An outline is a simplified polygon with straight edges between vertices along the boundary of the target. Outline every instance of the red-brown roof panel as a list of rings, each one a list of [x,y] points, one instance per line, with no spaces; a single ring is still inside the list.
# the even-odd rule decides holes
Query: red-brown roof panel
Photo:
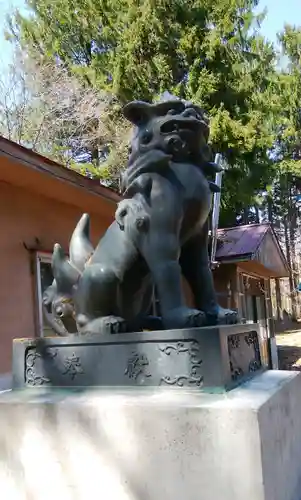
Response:
[[[232,257],[238,257],[242,255],[247,255],[255,253],[269,228],[269,224],[252,224],[225,229],[218,229],[218,249],[216,255],[216,259],[219,260],[226,259]]]

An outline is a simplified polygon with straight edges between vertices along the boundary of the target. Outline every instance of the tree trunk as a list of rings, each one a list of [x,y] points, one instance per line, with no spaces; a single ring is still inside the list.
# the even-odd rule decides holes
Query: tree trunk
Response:
[[[282,300],[280,287],[280,283],[279,278],[276,278],[275,281],[276,302],[277,314],[277,321],[282,321],[283,317],[282,312]]]
[[[95,147],[94,145],[91,151],[91,155],[92,161],[94,164],[94,165],[99,166],[99,150],[97,144]]]
[[[246,225],[248,224],[249,220],[249,207],[245,207],[243,213],[243,224]]]
[[[296,244],[297,222],[297,212],[293,196],[292,188],[292,184],[290,184],[289,193],[289,244],[290,248],[291,268],[293,287],[293,293],[295,309],[296,320],[299,316],[299,298],[296,290],[299,283],[299,279],[297,262],[296,255]]]
[[[289,267],[289,282],[290,290],[292,305],[292,317],[293,321],[297,321],[297,304],[296,293],[294,284],[294,280],[292,264],[292,260],[290,242],[290,233],[288,225],[287,217],[284,217],[284,230],[285,240],[286,256]]]
[[[270,196],[268,199],[268,220],[270,224],[273,224],[273,204],[272,199]]]
[[[289,230],[289,236],[290,244],[289,242],[290,247],[291,265],[292,278],[294,289],[294,293],[296,312],[296,320],[299,315],[299,298],[296,290],[298,286],[299,282],[299,278],[297,262],[296,257],[296,247],[295,243],[296,237],[296,216],[294,213],[291,218]]]

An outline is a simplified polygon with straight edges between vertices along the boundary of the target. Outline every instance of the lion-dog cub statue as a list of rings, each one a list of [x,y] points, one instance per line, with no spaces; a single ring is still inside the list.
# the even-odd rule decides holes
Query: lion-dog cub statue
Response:
[[[128,166],[122,178],[122,189],[124,198],[118,205],[114,220],[94,250],[89,240],[89,217],[84,213],[71,238],[68,261],[60,245],[55,245],[53,256],[53,267],[54,281],[45,295],[44,307],[52,306],[53,315],[60,318],[63,323],[72,316],[75,330],[81,333],[116,333],[141,330],[151,324],[157,329],[176,329],[237,322],[237,312],[218,307],[208,255],[208,220],[211,207],[212,192],[218,189],[210,179],[220,167],[210,161],[210,151],[208,146],[209,126],[202,110],[191,103],[173,98],[152,104],[136,101],[128,104],[124,109],[124,115],[134,126],[130,149]],[[182,288],[182,275],[187,279],[194,296],[195,308],[189,308],[185,303]],[[161,319],[148,316],[153,298],[154,286],[160,303]]]

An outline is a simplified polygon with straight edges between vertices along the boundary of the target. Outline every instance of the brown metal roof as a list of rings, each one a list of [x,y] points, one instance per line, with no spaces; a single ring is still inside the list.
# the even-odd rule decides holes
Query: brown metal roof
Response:
[[[264,236],[270,228],[270,224],[252,224],[225,229],[218,229],[218,237],[219,243],[216,255],[217,260],[220,260],[253,254],[256,252]]]
[[[218,230],[218,247],[216,256],[216,260],[221,263],[239,263],[240,266],[248,266],[249,271],[255,272],[270,277],[286,277],[290,274],[288,264],[275,232],[269,223],[263,224],[253,224]],[[257,270],[253,267],[257,265]]]

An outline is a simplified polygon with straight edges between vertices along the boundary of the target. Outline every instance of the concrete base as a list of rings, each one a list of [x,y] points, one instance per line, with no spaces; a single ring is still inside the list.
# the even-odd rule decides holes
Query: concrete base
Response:
[[[1,498],[8,500],[85,500],[89,499],[130,500],[301,500],[301,373],[270,371],[262,374],[227,394],[214,395],[176,389],[140,388],[121,390],[93,390],[80,393],[68,391],[36,389],[3,393],[0,399],[0,472]]]
[[[9,390],[12,389],[12,374],[10,373],[0,374],[0,392],[5,390]]]

